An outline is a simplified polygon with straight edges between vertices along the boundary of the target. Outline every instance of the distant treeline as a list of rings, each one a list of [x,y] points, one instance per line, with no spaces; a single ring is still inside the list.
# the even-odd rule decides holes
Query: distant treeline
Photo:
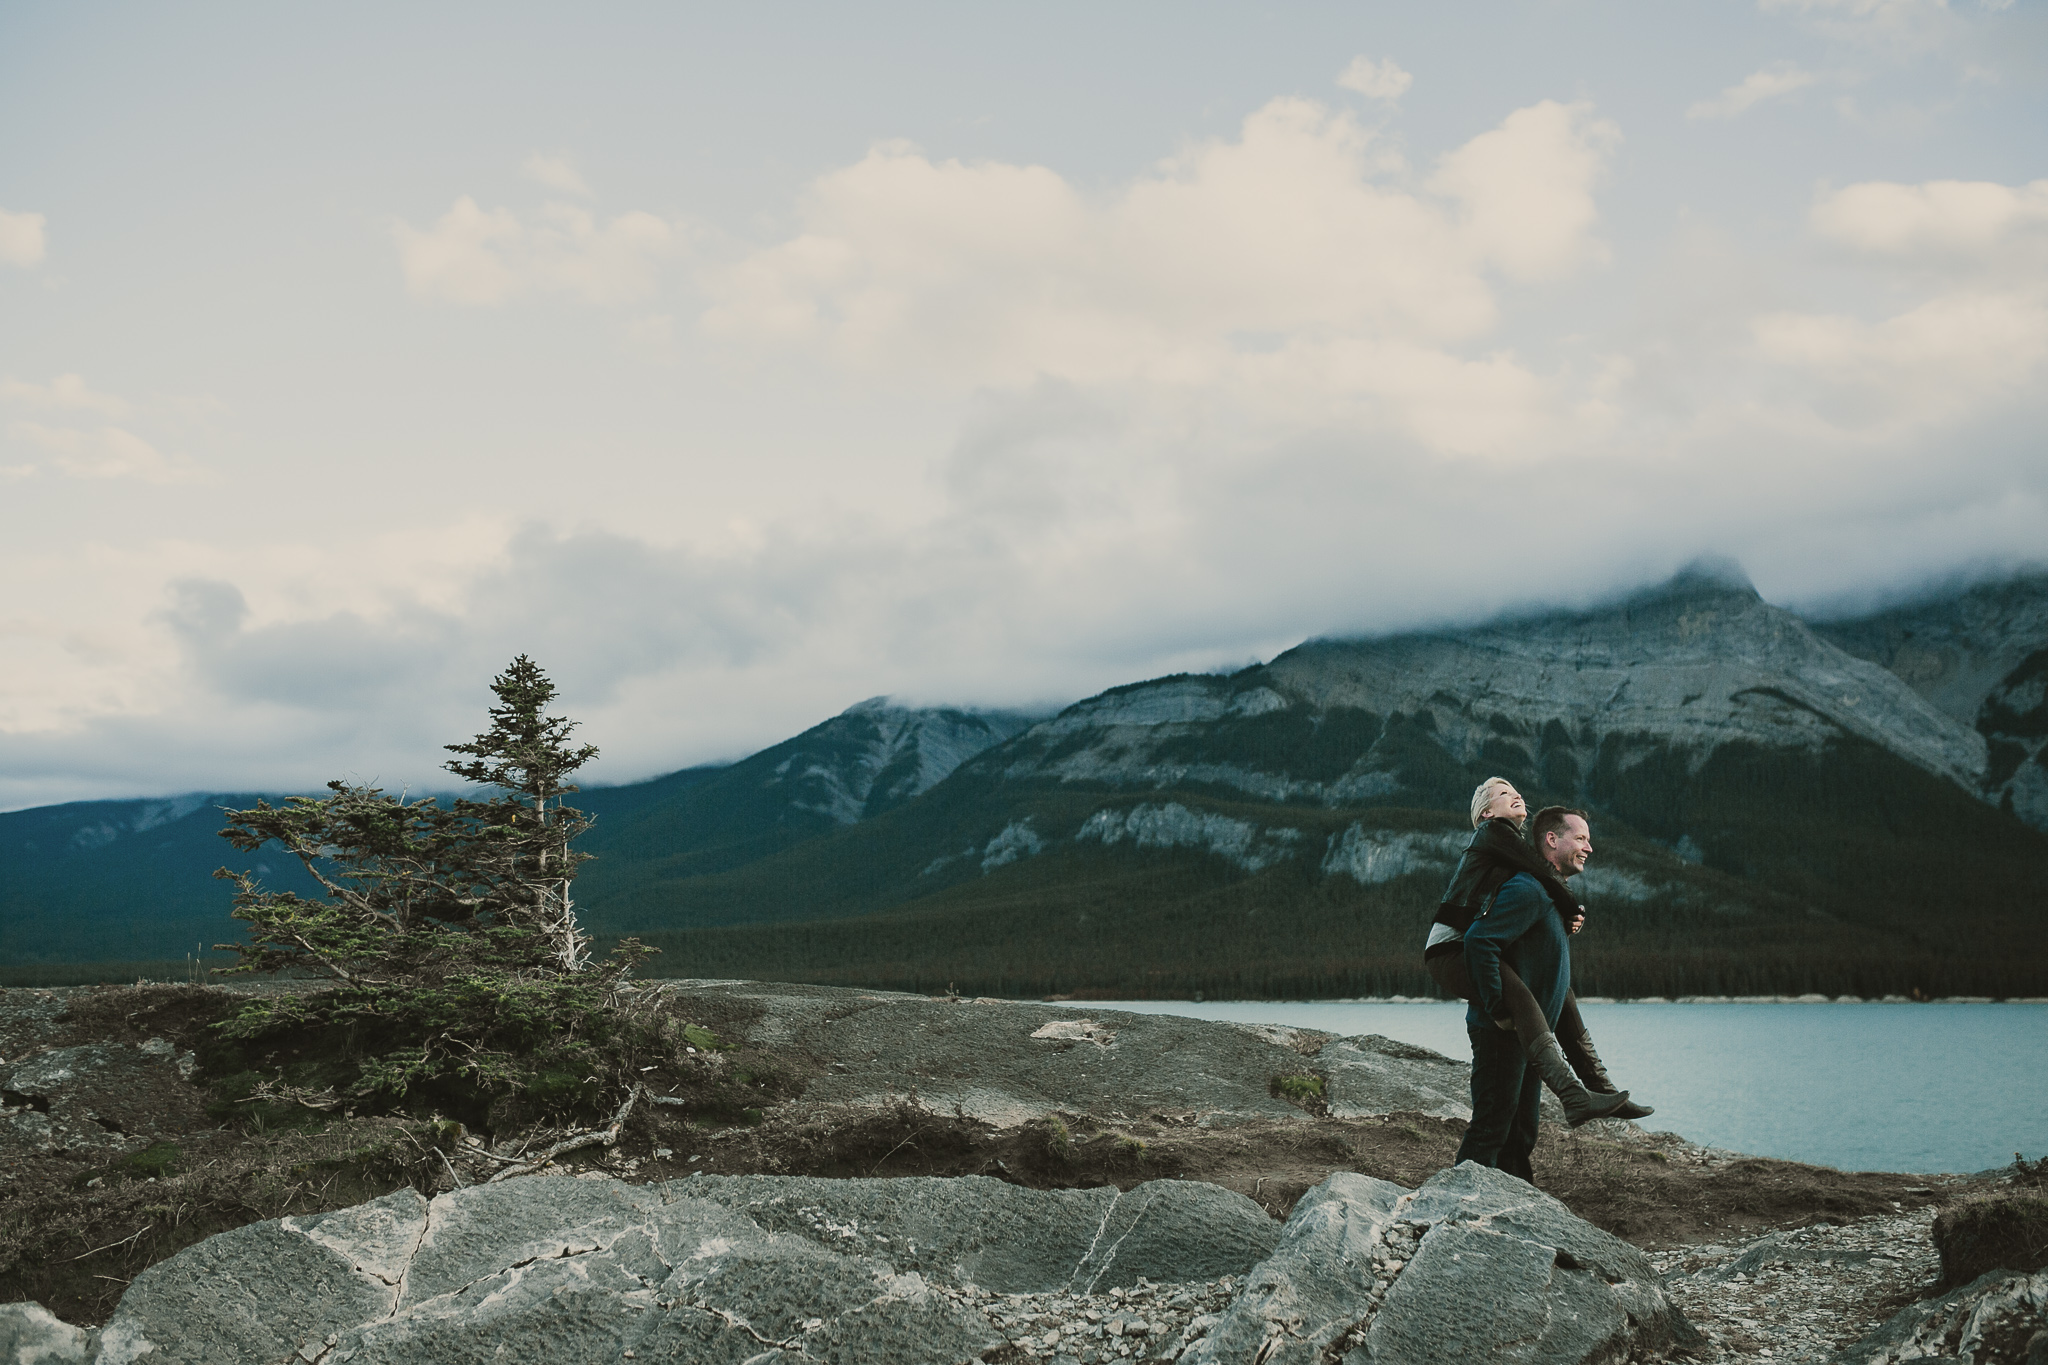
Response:
[[[1020,876],[1012,895],[998,895],[995,876],[969,901],[859,917],[649,933],[644,940],[663,951],[646,969],[653,976],[741,978],[1011,997],[1063,995],[1104,998],[1303,998],[1437,994],[1421,961],[1421,947],[1443,883],[1442,874],[1417,874],[1370,889],[1290,863],[1250,876],[1167,854],[1135,859],[1073,858],[1058,877]],[[1790,897],[1774,897],[1707,869],[1690,869],[1673,892],[1645,901],[1595,905],[1587,928],[1573,943],[1574,983],[1581,994],[1625,997],[1690,995],[2036,995],[2048,993],[2048,952],[2037,935],[1990,950],[1973,937],[1913,933],[1881,922],[1847,923]]]

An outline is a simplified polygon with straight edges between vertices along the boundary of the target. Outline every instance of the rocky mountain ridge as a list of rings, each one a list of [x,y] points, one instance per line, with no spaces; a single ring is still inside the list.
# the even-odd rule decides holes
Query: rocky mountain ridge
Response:
[[[1606,750],[1626,767],[1630,750],[1663,744],[1703,759],[1729,742],[1812,752],[1838,735],[1859,737],[1972,791],[1981,785],[1986,759],[1984,737],[1934,707],[1895,674],[1826,643],[1792,613],[1763,602],[1749,582],[1694,571],[1611,607],[1451,631],[1418,632],[1363,641],[1313,641],[1229,678],[1183,677],[1124,687],[1075,705],[1002,751],[1004,777],[1162,787],[1191,783],[1234,788],[1258,799],[1342,804],[1402,789],[1400,729],[1413,727],[1462,765],[1513,760],[1526,771],[1538,755],[1583,768]],[[1216,732],[1279,728],[1282,714],[1303,709],[1316,730],[1350,730],[1357,756],[1327,776],[1296,761],[1260,764],[1200,761],[1180,741],[1199,725]],[[1326,769],[1351,755],[1330,735],[1318,757]]]
[[[1856,615],[1817,617],[1810,622],[1815,633],[1847,653],[1884,666],[1957,722],[1973,726],[1987,697],[2026,657],[2048,643],[2048,571],[2036,569],[1928,595]]]

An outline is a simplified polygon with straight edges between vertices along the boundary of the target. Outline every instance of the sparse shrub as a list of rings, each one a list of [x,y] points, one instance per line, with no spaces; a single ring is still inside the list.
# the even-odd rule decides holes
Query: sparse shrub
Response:
[[[1305,1072],[1276,1075],[1269,1083],[1269,1093],[1318,1116],[1327,1114],[1326,1083],[1322,1076]]]
[[[1062,1163],[1071,1162],[1073,1153],[1072,1135],[1068,1127],[1062,1119],[1056,1116],[1051,1119],[1048,1127],[1046,1147],[1049,1156]]]

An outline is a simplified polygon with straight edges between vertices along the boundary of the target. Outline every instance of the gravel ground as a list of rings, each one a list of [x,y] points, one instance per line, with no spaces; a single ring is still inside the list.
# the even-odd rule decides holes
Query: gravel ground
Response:
[[[1786,1365],[1827,1362],[1911,1300],[1932,1293],[1941,1269],[1930,1235],[1935,1210],[1921,1209],[1839,1225],[1821,1224],[1724,1246],[1699,1245],[1651,1255],[1673,1297],[1710,1343],[1697,1359],[1707,1362],[1768,1360]]]

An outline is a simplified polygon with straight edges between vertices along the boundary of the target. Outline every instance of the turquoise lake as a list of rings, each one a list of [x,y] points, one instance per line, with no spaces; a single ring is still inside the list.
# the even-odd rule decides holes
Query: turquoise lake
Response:
[[[1583,1011],[1611,1075],[1657,1113],[1642,1124],[1715,1147],[1854,1170],[1973,1172],[2048,1155],[2048,1004],[2030,1003],[1645,1003],[1586,1004]],[[1426,1003],[1089,1001],[1092,1008],[1308,1027],[1343,1036],[1379,1034],[1469,1060],[1462,1004]]]

